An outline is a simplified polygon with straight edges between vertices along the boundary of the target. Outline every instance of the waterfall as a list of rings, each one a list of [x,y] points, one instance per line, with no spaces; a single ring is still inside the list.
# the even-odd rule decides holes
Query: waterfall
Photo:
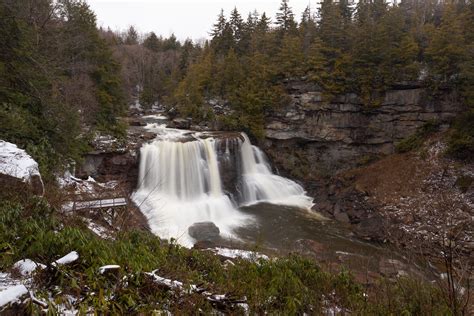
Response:
[[[166,132],[162,136],[141,148],[138,190],[133,194],[132,198],[147,218],[152,232],[165,239],[175,238],[181,245],[192,246],[194,241],[187,233],[188,227],[197,222],[210,221],[216,224],[224,237],[233,237],[232,232],[235,228],[251,222],[253,218],[240,211],[238,207],[264,202],[308,208],[312,207],[312,199],[305,195],[304,189],[295,182],[277,175],[273,174],[263,152],[253,145],[245,134],[229,137],[212,134],[207,135],[200,133],[182,133],[172,140]],[[231,192],[224,192],[222,174],[224,166],[232,165],[231,161],[237,162],[232,167],[237,176]],[[170,134],[177,135],[176,130],[170,130]],[[162,127],[161,132],[166,131]]]
[[[250,205],[259,202],[266,202],[270,203],[294,206],[302,208],[309,208],[313,205],[312,198],[308,197],[303,187],[291,180],[272,173],[271,168],[267,161],[263,152],[257,147],[252,145],[247,136],[243,134],[244,140],[241,146],[241,152],[243,168],[243,204]]]

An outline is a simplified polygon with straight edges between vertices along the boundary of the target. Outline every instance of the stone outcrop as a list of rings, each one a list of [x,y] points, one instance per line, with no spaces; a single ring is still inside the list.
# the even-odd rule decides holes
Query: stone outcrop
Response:
[[[384,155],[393,153],[397,142],[411,135],[424,124],[432,121],[445,122],[454,117],[461,109],[461,104],[457,103],[454,95],[447,94],[435,99],[430,99],[425,89],[415,85],[411,85],[388,91],[382,99],[380,106],[374,107],[366,107],[354,93],[339,96],[329,103],[323,101],[323,96],[317,86],[304,81],[293,81],[286,84],[290,97],[290,104],[267,115],[265,130],[266,134],[265,149],[272,158],[276,158],[276,163],[285,168],[284,159],[288,162],[288,170],[310,163],[312,168],[316,167],[322,170],[333,171],[352,167],[362,160],[370,159],[371,156]],[[296,149],[303,159],[294,159]]]
[[[85,179],[91,177],[101,182],[105,182],[114,180],[124,184],[126,189],[130,192],[135,189],[138,181],[139,161],[139,155],[140,149],[143,143],[150,141],[156,137],[156,134],[147,130],[143,126],[143,120],[136,119],[137,124],[130,126],[126,140],[119,140],[110,136],[105,136],[97,135],[92,143],[93,150],[88,153],[84,156],[84,160],[78,167],[75,172],[75,176]]]
[[[317,86],[303,80],[285,82],[291,101],[285,106],[275,110],[267,115],[265,128],[266,138],[262,146],[275,167],[286,176],[300,180],[310,195],[316,199],[314,209],[340,222],[350,224],[356,236],[365,239],[382,242],[386,240],[388,227],[392,224],[381,214],[380,206],[371,199],[370,193],[354,185],[355,180],[350,176],[344,176],[345,171],[360,166],[366,165],[374,159],[394,153],[397,143],[413,134],[425,124],[434,121],[440,124],[441,130],[448,128],[449,121],[464,109],[455,94],[446,92],[436,98],[430,97],[426,89],[416,84],[400,86],[385,93],[379,106],[368,107],[354,94],[341,95],[329,102],[324,102],[323,95]]]
[[[212,222],[197,222],[199,223],[195,223],[188,228],[188,231],[189,235],[198,241],[210,241],[214,240],[219,237],[220,233],[220,231],[218,227]]]
[[[14,144],[0,140],[0,185],[4,188],[9,188],[7,192],[30,192],[36,195],[44,195],[44,185],[39,170],[38,164],[26,151],[19,148]]]

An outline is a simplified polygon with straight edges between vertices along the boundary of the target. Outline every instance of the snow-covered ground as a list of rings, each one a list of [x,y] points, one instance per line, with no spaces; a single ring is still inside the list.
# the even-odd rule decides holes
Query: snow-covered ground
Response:
[[[36,298],[32,289],[33,279],[33,273],[37,270],[46,268],[46,265],[28,259],[24,259],[17,262],[13,265],[13,269],[15,269],[20,273],[21,277],[15,277],[9,273],[4,273],[0,272],[0,313],[13,304],[20,303],[27,298],[44,307],[48,307],[48,303],[41,301]],[[52,265],[54,266],[70,264],[78,259],[79,255],[75,250],[65,256],[53,262]],[[65,308],[59,308],[65,311],[72,311],[63,306]],[[68,315],[76,315],[74,313]]]

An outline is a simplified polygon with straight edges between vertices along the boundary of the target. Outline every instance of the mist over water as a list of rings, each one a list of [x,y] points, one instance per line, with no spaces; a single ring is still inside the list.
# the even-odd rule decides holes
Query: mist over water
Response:
[[[154,142],[144,145],[141,150],[138,190],[133,194],[133,199],[147,218],[151,229],[156,235],[166,239],[175,238],[180,244],[190,247],[195,242],[187,233],[188,227],[197,222],[212,221],[218,226],[223,238],[236,238],[234,232],[236,228],[252,224],[255,220],[253,215],[240,211],[238,207],[257,204],[262,202],[294,206],[308,210],[312,205],[312,199],[306,195],[304,190],[299,184],[286,178],[273,174],[263,152],[251,143],[246,134],[230,136],[200,133],[178,133],[174,130],[162,127],[158,137]],[[232,184],[231,192],[223,189],[223,164],[229,164],[229,160],[236,161],[232,166],[232,171],[238,175]],[[169,138],[171,133],[175,138]]]

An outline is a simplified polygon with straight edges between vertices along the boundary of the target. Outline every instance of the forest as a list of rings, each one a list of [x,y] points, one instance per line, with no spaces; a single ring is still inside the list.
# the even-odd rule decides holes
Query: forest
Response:
[[[317,83],[328,102],[335,96],[346,93],[357,93],[367,108],[377,107],[384,92],[390,88],[418,83],[430,88],[432,98],[446,90],[455,90],[468,106],[473,107],[474,63],[474,4],[470,1],[402,1],[398,4],[389,4],[383,0],[351,2],[325,0],[315,9],[308,7],[298,19],[288,0],[283,0],[275,18],[254,10],[245,17],[235,8],[228,16],[221,10],[214,25],[210,27],[210,39],[199,43],[188,40],[181,42],[173,35],[167,38],[151,33],[140,34],[133,26],[123,32],[98,28],[95,15],[84,0],[7,1],[0,3],[1,25],[0,71],[1,137],[19,144],[33,154],[44,170],[53,170],[59,161],[78,158],[87,148],[87,144],[95,130],[124,136],[126,126],[120,119],[130,103],[139,102],[144,108],[159,104],[175,109],[183,116],[192,117],[195,121],[218,120],[225,129],[246,131],[257,139],[264,137],[263,127],[265,115],[286,102],[283,81],[293,78],[301,78]],[[453,153],[465,159],[473,150],[472,110],[466,110],[453,135]],[[209,103],[217,100],[232,108],[232,115],[215,115]]]
[[[275,17],[260,11],[242,12],[238,9],[210,13],[215,21],[201,40],[164,36],[162,30],[143,30],[135,24],[120,30],[102,27],[87,0],[1,0],[0,13],[0,314],[179,314],[194,312],[198,314],[379,315],[468,315],[474,311],[472,289],[474,238],[474,0],[358,0],[323,0],[295,13],[290,0],[281,0]]]

